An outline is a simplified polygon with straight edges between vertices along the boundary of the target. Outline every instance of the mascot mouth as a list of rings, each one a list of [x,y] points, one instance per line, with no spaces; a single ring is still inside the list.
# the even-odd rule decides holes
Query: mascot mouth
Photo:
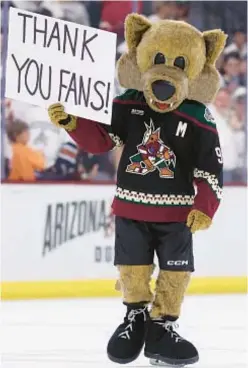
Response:
[[[158,108],[162,111],[165,111],[170,108],[171,110],[172,106],[173,108],[174,102],[167,103],[161,102],[156,101],[152,99],[150,99],[151,104],[152,104]]]

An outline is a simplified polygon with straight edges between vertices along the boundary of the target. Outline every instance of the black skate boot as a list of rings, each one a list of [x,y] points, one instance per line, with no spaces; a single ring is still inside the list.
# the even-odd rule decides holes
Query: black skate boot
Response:
[[[131,305],[127,305],[127,312],[123,322],[116,330],[110,339],[107,348],[107,353],[110,360],[117,363],[122,364],[126,364],[131,362],[135,360],[139,355],[143,347],[145,338],[145,334],[146,322],[149,317],[148,311],[146,306],[138,304],[133,304]]]
[[[196,349],[193,344],[186,340],[181,337],[174,329],[178,327],[173,318],[163,318],[149,321],[148,320],[148,324],[145,345],[145,356],[149,358],[152,365],[168,365],[178,367],[182,367],[185,365],[196,363],[199,359],[198,353]]]

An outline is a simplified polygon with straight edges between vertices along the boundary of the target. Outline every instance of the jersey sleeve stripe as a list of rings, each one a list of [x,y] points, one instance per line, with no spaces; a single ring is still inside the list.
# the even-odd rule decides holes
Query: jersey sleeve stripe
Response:
[[[141,105],[145,106],[146,104],[145,102],[132,100],[122,100],[117,98],[113,100],[114,103],[128,105]]]
[[[216,134],[218,134],[216,128],[209,126],[201,122],[195,118],[180,111],[171,111],[173,112],[177,115],[182,117],[186,119],[191,121],[192,122],[196,125],[204,129],[211,131]]]

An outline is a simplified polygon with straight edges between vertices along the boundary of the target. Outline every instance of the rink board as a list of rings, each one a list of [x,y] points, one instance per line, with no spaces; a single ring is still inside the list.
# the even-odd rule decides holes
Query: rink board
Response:
[[[6,282],[2,283],[2,299],[8,300],[21,299],[63,298],[96,297],[119,297],[121,296],[120,292],[115,290],[115,284],[116,280],[89,280],[85,281],[76,281],[26,282]],[[221,277],[197,278],[192,278],[192,279],[187,292],[188,295],[217,294],[242,293],[247,293],[247,277]],[[154,279],[151,286],[154,290]]]
[[[113,266],[114,256],[114,219],[111,213],[111,204],[115,189],[114,185],[80,185],[72,184],[2,184],[1,225],[2,229],[1,240],[1,287],[2,299],[50,298],[83,297],[104,297],[121,296],[115,289],[115,282],[117,278],[117,269]],[[233,293],[244,293],[247,289],[247,187],[225,187],[222,204],[215,217],[212,227],[207,231],[203,231],[194,235],[194,246],[195,268],[188,291],[189,294]],[[153,275],[155,279],[158,267]]]

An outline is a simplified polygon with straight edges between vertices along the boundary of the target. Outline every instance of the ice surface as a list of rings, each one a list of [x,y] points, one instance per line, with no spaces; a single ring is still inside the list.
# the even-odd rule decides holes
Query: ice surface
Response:
[[[119,365],[108,361],[105,351],[108,339],[123,317],[125,310],[119,299],[80,299],[78,300],[63,300],[8,302],[3,302],[1,306],[2,332],[2,341],[1,345],[2,359],[1,368],[110,368],[120,367]],[[188,338],[198,346],[201,360],[191,368],[248,368],[246,346],[247,340],[246,311],[246,297],[242,295],[231,295],[229,296],[201,296],[187,297],[184,304],[182,316],[179,321],[180,326],[179,333]],[[126,367],[149,367],[149,361],[141,355],[135,362],[131,363]]]

